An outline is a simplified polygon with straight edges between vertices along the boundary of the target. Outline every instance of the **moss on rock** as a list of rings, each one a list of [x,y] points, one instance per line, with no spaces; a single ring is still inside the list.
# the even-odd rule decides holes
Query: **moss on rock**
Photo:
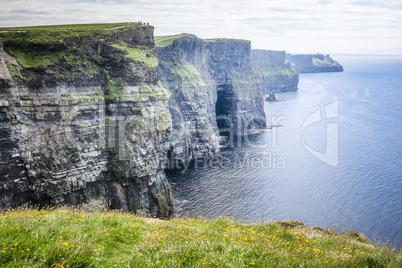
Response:
[[[121,42],[114,43],[112,46],[124,52],[126,54],[123,56],[133,61],[138,63],[143,66],[153,69],[158,67],[158,63],[159,63],[154,51],[151,50],[146,47],[142,46],[129,47],[126,43],[119,41]]]

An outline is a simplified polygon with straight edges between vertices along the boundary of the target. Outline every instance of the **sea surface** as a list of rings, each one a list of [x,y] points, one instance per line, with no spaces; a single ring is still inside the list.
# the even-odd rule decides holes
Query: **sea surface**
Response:
[[[266,132],[253,134],[234,141],[222,149],[222,159],[210,161],[198,161],[185,170],[168,172],[168,179],[171,183],[178,215],[215,217],[222,216],[257,222],[268,220],[293,219],[314,226],[330,227],[339,230],[357,230],[368,236],[371,241],[385,243],[402,250],[402,57],[378,57],[340,56],[334,58],[342,64],[346,71],[339,73],[300,74],[299,91],[275,94],[279,102],[265,102],[265,110],[269,125],[280,125]]]

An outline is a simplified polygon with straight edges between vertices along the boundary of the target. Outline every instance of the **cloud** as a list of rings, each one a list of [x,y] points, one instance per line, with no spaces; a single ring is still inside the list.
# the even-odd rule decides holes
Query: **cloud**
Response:
[[[148,22],[155,27],[155,33],[159,35],[176,34],[182,32],[193,33],[203,38],[223,37],[249,39],[255,48],[286,50],[292,52],[301,52],[306,53],[319,51],[331,53],[335,52],[348,53],[395,53],[402,54],[402,7],[399,0],[391,0],[387,1],[375,0],[366,1],[346,0],[331,1],[325,0],[283,0],[279,1],[247,0],[218,1],[212,0],[167,0],[162,2],[154,0],[73,0],[68,2],[59,0],[50,1],[46,0],[17,0],[4,2],[0,11],[0,27],[55,24],[139,21]]]
[[[39,14],[43,15],[44,14],[50,14],[42,11],[37,11],[37,12],[24,9],[20,9],[18,10],[11,10],[11,13],[24,14],[38,15]]]

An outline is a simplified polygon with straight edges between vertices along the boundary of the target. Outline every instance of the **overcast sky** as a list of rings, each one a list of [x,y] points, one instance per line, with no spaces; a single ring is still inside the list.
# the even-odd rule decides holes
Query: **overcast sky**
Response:
[[[95,23],[141,21],[148,22],[155,27],[155,35],[168,35],[186,32],[195,34],[202,38],[214,38],[219,37],[247,39],[252,41],[252,48],[282,50],[292,53],[347,53],[370,54],[402,54],[402,0],[371,0],[367,1],[353,0],[281,0],[277,1],[239,0],[224,1],[212,0],[167,0],[163,1],[149,0],[78,0],[65,1],[54,0],[0,0],[0,27],[81,23]]]

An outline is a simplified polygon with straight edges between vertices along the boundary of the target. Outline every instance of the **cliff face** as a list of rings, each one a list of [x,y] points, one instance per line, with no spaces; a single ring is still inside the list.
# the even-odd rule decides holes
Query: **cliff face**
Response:
[[[229,40],[225,39],[203,40],[191,35],[178,35],[180,36],[165,37],[156,42],[160,69],[160,79],[164,86],[172,93],[169,102],[173,123],[173,127],[171,143],[171,155],[172,159],[186,160],[213,156],[219,153],[219,129],[223,130],[230,128],[233,134],[241,134],[253,129],[266,126],[261,88],[258,82],[257,75],[252,69],[250,59],[250,42],[242,40]]]
[[[204,40],[204,46],[205,52],[208,56],[208,60],[207,64],[211,77],[215,83],[217,92],[216,113],[217,117],[225,117],[226,119],[217,120],[219,128],[228,128],[233,129],[234,134],[244,134],[251,130],[261,128],[266,126],[266,120],[264,110],[264,104],[261,87],[257,73],[252,69],[250,56],[251,50],[251,42],[244,40],[216,39],[214,40]]]
[[[13,207],[28,202],[41,205],[60,203],[73,205],[90,202],[99,205],[133,211],[143,211],[153,216],[168,217],[173,213],[173,203],[170,187],[164,174],[171,124],[171,119],[167,105],[169,94],[158,81],[158,63],[155,52],[152,27],[132,24],[114,29],[98,29],[51,31],[0,32],[2,42],[0,53],[0,153],[0,207]]]
[[[330,72],[342,72],[343,68],[338,62],[334,60],[328,55],[325,56],[321,54],[305,54],[295,55],[287,54],[286,57],[287,59],[297,71],[299,73],[307,73]]]
[[[175,159],[186,160],[206,157],[210,157],[219,153],[219,135],[215,115],[216,87],[210,75],[206,64],[207,60],[206,54],[203,53],[203,41],[193,36],[179,38],[170,45],[165,47],[157,47],[157,53],[159,62],[160,79],[164,87],[171,92],[169,103],[170,111],[172,116],[173,124],[171,139],[171,157]]]
[[[269,94],[271,91],[274,92],[293,91],[298,89],[298,85],[299,79],[298,74],[296,71],[286,59],[286,55],[285,51],[258,50],[254,49],[251,52],[251,61],[254,69],[258,72],[261,82],[262,89],[264,94]]]

